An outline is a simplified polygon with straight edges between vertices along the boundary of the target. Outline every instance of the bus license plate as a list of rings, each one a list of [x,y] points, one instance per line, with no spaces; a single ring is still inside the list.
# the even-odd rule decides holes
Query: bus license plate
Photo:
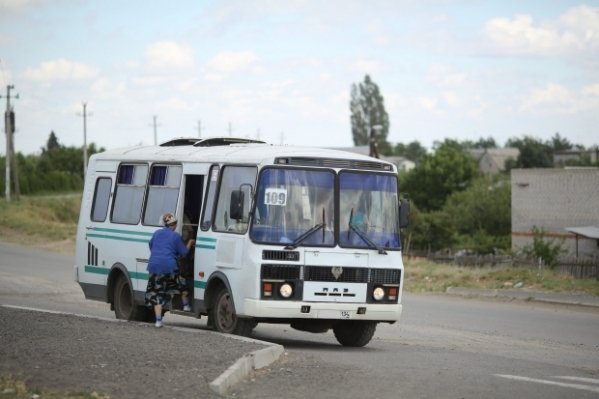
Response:
[[[350,312],[348,311],[325,310],[320,310],[318,313],[318,318],[323,319],[350,319]]]

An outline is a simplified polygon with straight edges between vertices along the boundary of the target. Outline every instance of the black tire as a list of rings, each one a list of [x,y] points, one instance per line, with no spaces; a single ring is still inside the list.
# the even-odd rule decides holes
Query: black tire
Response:
[[[216,293],[210,315],[213,327],[216,331],[223,333],[228,333],[248,337],[257,323],[236,316],[231,296],[225,287],[221,287]]]
[[[349,347],[362,347],[370,342],[376,330],[377,322],[361,321],[345,321],[333,326],[333,331],[337,340],[341,345]]]
[[[114,290],[114,309],[116,318],[119,319],[132,321],[153,322],[154,316],[150,309],[145,306],[140,306],[134,303],[132,295],[132,290],[128,280],[122,273],[117,279]]]

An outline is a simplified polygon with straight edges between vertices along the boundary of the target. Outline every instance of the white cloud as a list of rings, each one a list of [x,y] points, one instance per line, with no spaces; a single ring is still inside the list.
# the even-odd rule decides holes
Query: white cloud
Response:
[[[44,2],[44,0],[0,0],[0,10],[15,11],[19,11],[27,8],[31,6],[35,6]]]
[[[260,59],[256,54],[250,51],[245,51],[241,52],[220,52],[206,63],[206,68],[217,74],[220,73],[228,73],[245,71],[248,72],[261,72],[260,68],[254,66],[253,64]]]
[[[97,98],[108,99],[121,96],[125,90],[125,83],[116,84],[112,83],[109,79],[105,78],[101,78],[93,83],[91,87],[92,91]]]
[[[193,50],[190,46],[170,41],[161,41],[148,45],[145,50],[145,57],[151,67],[162,68],[187,68],[193,66]]]
[[[430,111],[434,110],[436,106],[438,101],[436,97],[431,97],[421,96],[419,97],[418,98],[418,102],[422,108],[423,108]]]
[[[9,44],[16,42],[15,38],[11,35],[6,35],[0,34],[0,45],[4,45]]]
[[[445,102],[445,103],[451,107],[457,107],[461,106],[462,102],[457,96],[455,92],[451,91],[446,91],[442,93],[442,95]]]
[[[439,86],[458,86],[466,81],[467,74],[465,73],[455,72],[452,67],[442,64],[434,64],[429,67],[428,74],[425,79],[431,81],[435,83]]]
[[[71,62],[64,59],[59,59],[59,60],[43,62],[41,63],[39,68],[27,68],[21,76],[25,79],[33,81],[46,82],[62,80],[83,80],[93,78],[99,74],[100,70],[96,67],[75,62]]]
[[[535,111],[548,105],[554,105],[558,104],[562,105],[570,103],[570,93],[566,88],[560,85],[552,83],[548,83],[545,89],[533,89],[528,97],[522,103],[521,110]]]
[[[534,24],[532,16],[519,14],[512,20],[505,18],[496,18],[488,21],[485,27],[486,35],[500,52],[516,55],[559,56],[579,53],[587,55],[595,50],[599,49],[599,8],[582,5],[571,9],[555,20]]]
[[[371,74],[380,72],[382,69],[380,62],[373,60],[359,60],[351,64],[349,68],[351,71],[358,72],[362,74]]]
[[[132,84],[139,86],[145,87],[156,86],[163,84],[165,82],[165,78],[156,76],[154,77],[133,77],[131,80]]]
[[[584,87],[581,92],[583,96],[599,96],[599,83],[595,84],[594,84]]]
[[[592,84],[584,87],[577,93],[569,90],[561,85],[550,83],[543,89],[532,89],[530,95],[524,98],[520,110],[534,114],[544,114],[548,115],[559,114],[576,114],[582,112],[590,111],[599,112],[599,83]]]

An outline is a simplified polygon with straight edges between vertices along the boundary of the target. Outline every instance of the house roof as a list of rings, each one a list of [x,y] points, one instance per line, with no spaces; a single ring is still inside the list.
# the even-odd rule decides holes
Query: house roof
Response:
[[[593,226],[587,226],[585,227],[569,227],[565,228],[565,230],[571,233],[594,239],[599,239],[599,227]]]
[[[491,148],[487,149],[470,149],[466,151],[475,158],[479,162],[486,153],[491,158],[491,162],[495,164],[501,170],[505,170],[505,161],[510,158],[515,160],[519,157],[520,152],[518,148]]]

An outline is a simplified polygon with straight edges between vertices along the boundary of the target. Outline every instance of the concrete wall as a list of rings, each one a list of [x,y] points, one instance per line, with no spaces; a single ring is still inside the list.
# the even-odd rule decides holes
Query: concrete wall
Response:
[[[512,247],[515,251],[532,242],[531,228],[535,225],[539,228],[543,227],[550,237],[566,237],[564,245],[571,256],[575,256],[575,236],[564,231],[565,227],[599,226],[599,169],[513,169],[511,173],[512,203]],[[599,250],[597,240],[578,237],[578,249],[579,257],[584,257],[588,255],[599,257]]]

